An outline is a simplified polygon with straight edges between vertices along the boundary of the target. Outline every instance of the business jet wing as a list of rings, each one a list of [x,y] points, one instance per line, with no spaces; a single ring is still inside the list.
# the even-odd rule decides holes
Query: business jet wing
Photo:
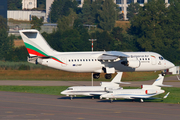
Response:
[[[162,98],[158,98],[145,96],[133,96],[130,98],[137,99],[163,99],[167,98],[170,92],[169,92]]]
[[[100,93],[96,92],[91,92],[90,95],[95,96],[99,96],[105,93],[106,92],[98,92]]]
[[[114,60],[118,58],[125,58],[129,57],[129,56],[121,52],[115,51],[107,51],[109,52],[105,52],[97,58],[100,60]]]

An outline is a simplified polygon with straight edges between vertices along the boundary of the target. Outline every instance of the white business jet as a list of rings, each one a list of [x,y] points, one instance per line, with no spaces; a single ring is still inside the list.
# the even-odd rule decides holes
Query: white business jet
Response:
[[[110,79],[112,74],[119,71],[120,72],[125,72],[146,71],[155,71],[168,69],[175,66],[174,65],[174,64],[169,61],[164,59],[160,54],[153,52],[129,52],[107,51],[85,52],[59,52],[52,49],[40,33],[36,30],[31,29],[29,30],[21,30],[19,31],[22,38],[29,54],[28,62],[34,63],[35,64],[39,64],[65,71],[74,72],[89,72],[94,73],[93,77],[97,79],[100,77],[100,73],[104,72],[105,74],[106,72],[105,77],[106,79]]]
[[[65,90],[60,93],[67,96],[70,96],[71,100],[72,98],[72,97],[77,95],[92,96],[99,96],[105,93],[109,90],[113,90],[122,89],[119,85],[120,84],[130,84],[127,82],[121,82],[122,74],[122,72],[118,72],[117,74],[111,82],[101,82],[101,84],[100,84],[101,86],[75,86],[69,87]]]
[[[143,102],[143,99],[160,99],[158,98],[152,98],[153,96],[164,93],[165,91],[160,88],[163,87],[171,87],[171,85],[164,85],[162,84],[164,79],[164,75],[163,77],[160,73],[159,76],[156,80],[152,85],[141,85],[142,89],[127,89],[115,90],[111,90],[106,93],[101,95],[100,98],[100,99],[104,98],[108,99],[112,99],[111,100],[112,103],[113,99],[121,98],[128,99],[140,99],[141,102]],[[165,99],[169,95],[169,91],[164,97]]]

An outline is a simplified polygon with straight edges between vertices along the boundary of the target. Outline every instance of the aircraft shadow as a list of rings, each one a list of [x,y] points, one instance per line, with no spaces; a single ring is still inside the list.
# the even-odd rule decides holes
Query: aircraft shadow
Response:
[[[111,102],[110,98],[109,100],[105,99],[99,99],[99,96],[95,96],[92,98],[92,96],[78,96],[71,98],[73,99],[93,99],[100,100],[96,102],[100,102],[105,103],[108,102],[106,103],[111,103]],[[116,100],[111,101],[113,102],[137,102],[141,103],[139,99],[118,99]],[[152,103],[150,102],[154,103],[153,102],[159,103],[163,101],[164,100],[152,100],[144,99],[144,102],[147,103]],[[70,99],[68,100],[72,99],[68,96],[64,96],[56,99]]]
[[[141,103],[139,99],[132,99],[134,100],[130,99],[124,99],[120,100],[113,100],[112,102],[131,102],[134,103],[132,102],[137,102]],[[144,103],[151,103],[155,102],[158,103],[164,101],[162,100],[157,101],[149,100],[144,100],[143,104]],[[105,102],[111,103],[111,100],[109,99],[110,100],[105,99],[104,100],[96,101],[98,102],[102,102],[107,103]]]
[[[77,97],[74,97],[71,99],[99,99],[99,96],[93,96],[94,97],[92,98],[92,96],[75,96]],[[59,99],[70,99],[70,97],[68,96],[63,96],[65,97],[56,98]]]

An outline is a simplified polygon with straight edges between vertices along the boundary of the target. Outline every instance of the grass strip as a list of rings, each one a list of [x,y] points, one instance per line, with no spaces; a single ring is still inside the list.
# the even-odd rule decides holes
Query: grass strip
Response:
[[[30,93],[43,94],[56,95],[60,95],[60,92],[66,89],[67,89],[68,86],[0,86],[0,91],[3,91],[18,92]],[[162,89],[166,91],[165,93],[155,96],[155,97],[159,98],[163,98],[167,93],[168,92],[170,92],[169,96],[165,99],[146,100],[144,101],[147,102],[154,102],[167,103],[180,104],[180,96],[179,91],[180,93],[180,88],[170,87],[172,88],[164,88]],[[135,89],[135,87],[124,87],[124,89]]]
[[[60,95],[60,92],[66,89],[68,87],[66,86],[0,86],[0,91],[4,91],[17,92],[31,93],[42,94],[56,95]]]
[[[91,73],[80,73],[68,72],[52,69],[47,69],[41,70],[43,69],[27,70],[1,70],[0,68],[0,80],[46,80],[67,81],[91,81]],[[122,77],[122,81],[143,81],[155,79],[158,77],[159,72],[156,73],[152,72],[124,72]],[[102,73],[99,79],[94,79],[94,81],[110,81],[114,78],[116,74],[112,74],[112,78],[110,79],[105,79],[104,76],[106,74]]]

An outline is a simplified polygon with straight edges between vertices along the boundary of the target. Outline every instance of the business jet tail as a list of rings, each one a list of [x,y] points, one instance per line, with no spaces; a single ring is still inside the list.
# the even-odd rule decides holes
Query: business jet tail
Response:
[[[165,85],[163,84],[164,76],[163,77],[160,73],[159,76],[156,80],[152,85],[142,85],[141,88],[144,89],[161,89],[161,87],[172,87],[172,85]]]
[[[101,86],[106,86],[106,87],[110,86],[113,87],[111,86],[118,87],[119,87],[119,84],[131,84],[127,82],[121,82],[121,80],[123,72],[117,72],[117,74],[113,79],[111,82],[101,82]]]
[[[120,84],[131,84],[128,82],[121,82],[123,72],[117,72],[117,74],[111,82],[111,83]]]
[[[39,32],[39,31],[32,29],[28,30],[21,30],[19,31],[22,38],[26,47],[30,57],[38,56],[39,57],[47,57],[52,56],[52,55],[57,53],[57,51],[53,50],[46,41],[43,37]]]

